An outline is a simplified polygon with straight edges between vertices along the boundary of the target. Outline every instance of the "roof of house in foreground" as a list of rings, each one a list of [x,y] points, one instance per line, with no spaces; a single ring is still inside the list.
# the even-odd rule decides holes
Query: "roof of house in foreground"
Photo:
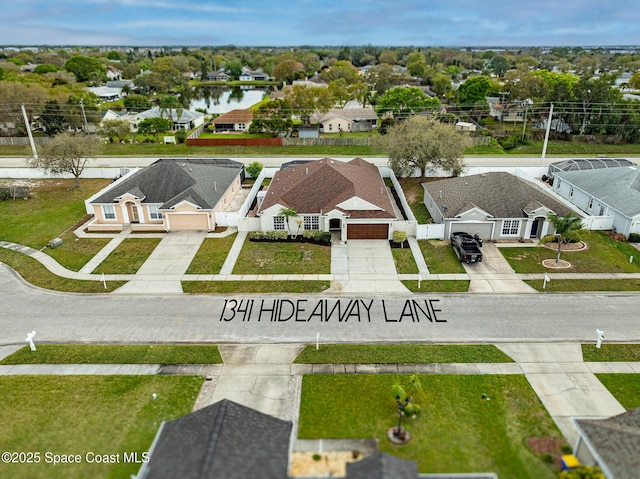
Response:
[[[211,209],[216,205],[230,185],[243,170],[243,165],[235,161],[224,159],[161,159],[140,170],[116,184],[91,201],[92,204],[101,204],[117,202],[122,196],[128,193],[143,199],[143,203],[154,204],[160,204],[162,209],[171,208],[182,201],[186,200],[203,209]]]
[[[260,211],[277,204],[287,208],[293,208],[300,214],[308,214],[327,213],[332,210],[339,209],[353,218],[396,218],[392,204],[384,182],[376,166],[360,158],[356,158],[348,162],[326,158],[281,169],[276,174],[270,184]],[[359,198],[376,206],[379,209],[361,210],[344,210],[336,205],[355,197]]]
[[[540,206],[544,206],[560,216],[564,216],[572,210],[542,190],[530,184],[526,181],[506,172],[491,172],[481,174],[450,178],[423,183],[425,189],[434,200],[447,206],[445,217],[453,218],[474,207],[481,209],[496,218],[519,218],[524,216],[523,211],[530,211]]]
[[[605,419],[580,419],[575,421],[581,435],[594,450],[598,462],[602,469],[612,473],[606,477],[625,478],[637,477],[640,469],[640,408],[635,408],[621,414]]]
[[[163,424],[152,447],[150,460],[139,477],[143,479],[216,479],[220,478],[231,479],[261,478],[268,479],[283,479],[287,477],[289,458],[289,443],[292,426],[291,422],[282,420],[225,399],[214,404],[172,421]]]

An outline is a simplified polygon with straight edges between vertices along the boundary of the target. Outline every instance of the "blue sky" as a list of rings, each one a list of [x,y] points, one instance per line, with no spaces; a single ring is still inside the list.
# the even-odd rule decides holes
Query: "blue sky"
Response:
[[[404,45],[427,46],[569,45],[640,45],[640,11],[634,1],[604,0],[319,0],[52,0],[0,0],[2,15],[0,22],[0,44],[9,45],[216,45],[292,46],[299,45]]]

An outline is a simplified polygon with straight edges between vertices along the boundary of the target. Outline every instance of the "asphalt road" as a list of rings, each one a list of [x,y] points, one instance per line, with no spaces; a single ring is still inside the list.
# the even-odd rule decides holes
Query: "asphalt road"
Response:
[[[370,295],[345,296],[305,295],[268,295],[252,296],[192,295],[159,296],[91,295],[56,293],[33,288],[22,281],[7,267],[0,265],[0,344],[24,343],[27,332],[36,331],[36,342],[145,342],[239,342],[254,343],[301,342],[314,343],[319,332],[321,342],[512,342],[595,341],[595,328],[603,330],[608,341],[640,341],[640,295],[631,293],[603,294],[466,294]]]

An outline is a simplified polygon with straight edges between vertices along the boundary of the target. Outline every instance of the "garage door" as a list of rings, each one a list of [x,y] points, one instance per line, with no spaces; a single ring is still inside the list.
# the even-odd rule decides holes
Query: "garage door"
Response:
[[[176,213],[172,214],[168,214],[169,229],[173,231],[186,230],[208,230],[208,221],[206,213],[194,214],[183,214]]]
[[[451,233],[456,232],[464,232],[472,235],[477,234],[484,240],[490,240],[493,226],[491,223],[455,222],[451,222]]]
[[[388,232],[389,224],[347,224],[347,239],[388,239]]]

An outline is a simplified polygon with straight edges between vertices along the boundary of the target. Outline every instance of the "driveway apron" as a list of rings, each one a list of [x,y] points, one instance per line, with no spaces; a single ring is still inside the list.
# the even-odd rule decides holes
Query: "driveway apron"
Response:
[[[495,244],[491,242],[485,242],[482,248],[483,258],[483,262],[470,264],[462,263],[465,270],[469,276],[470,280],[469,292],[476,293],[533,293],[537,291],[520,280],[505,258],[504,258]]]
[[[348,271],[349,278],[342,288],[342,292],[377,292],[381,293],[392,292],[408,292],[407,288],[399,281],[388,240],[347,240]]]
[[[207,234],[207,231],[177,231],[167,233],[149,257],[130,281],[114,292],[124,294],[149,293],[182,293],[181,280]]]

